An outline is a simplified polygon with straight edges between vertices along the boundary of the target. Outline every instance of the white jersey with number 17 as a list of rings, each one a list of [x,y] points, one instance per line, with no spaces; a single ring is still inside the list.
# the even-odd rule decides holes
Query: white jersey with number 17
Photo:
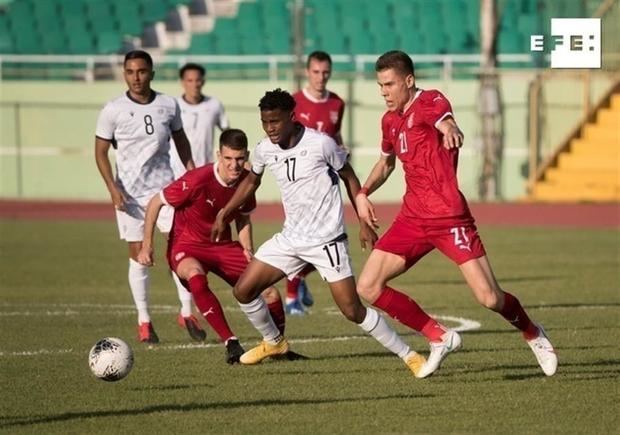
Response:
[[[338,171],[347,163],[348,152],[337,144],[331,137],[312,129],[305,128],[305,132],[296,146],[286,150],[266,138],[257,145],[253,154],[252,171],[256,174],[263,174],[265,166],[273,173],[280,188],[285,215],[285,221],[282,233],[294,246],[314,246],[331,241],[345,233],[342,198],[340,192]]]
[[[173,180],[173,174],[170,163],[169,150],[171,133],[182,129],[182,124],[179,107],[175,99],[154,91],[154,97],[146,104],[139,103],[130,98],[127,93],[107,103],[100,113],[97,124],[96,136],[102,139],[111,141],[116,149],[116,179],[119,186],[127,197],[128,202],[144,206],[150,198]]]

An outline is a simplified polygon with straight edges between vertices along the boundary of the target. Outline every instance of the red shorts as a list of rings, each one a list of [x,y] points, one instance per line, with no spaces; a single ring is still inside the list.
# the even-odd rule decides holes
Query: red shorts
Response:
[[[436,248],[453,261],[459,265],[473,259],[479,258],[487,254],[479,236],[475,225],[472,220],[456,220],[449,225],[428,225],[397,217],[391,226],[376,243],[374,248],[401,256],[405,259],[407,268],[412,266],[429,252]]]
[[[227,282],[229,285],[234,286],[247,266],[248,262],[243,252],[243,248],[239,242],[225,242],[227,243],[207,244],[194,244],[182,243],[176,244],[170,247],[167,254],[169,266],[175,272],[180,262],[185,258],[189,257],[194,258],[200,262],[206,273],[213,272]]]

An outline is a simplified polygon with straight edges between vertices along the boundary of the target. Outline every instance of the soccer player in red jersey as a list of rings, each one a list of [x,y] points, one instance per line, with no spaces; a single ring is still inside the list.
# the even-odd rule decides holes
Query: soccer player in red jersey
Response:
[[[387,281],[404,273],[426,254],[436,248],[458,265],[467,283],[480,304],[498,313],[520,331],[534,353],[544,373],[550,377],[557,370],[557,357],[549,340],[541,326],[531,321],[518,299],[513,295],[502,290],[496,280],[466,201],[458,186],[456,172],[459,149],[463,142],[463,135],[456,123],[449,100],[437,90],[423,90],[416,87],[413,62],[408,55],[400,51],[391,51],[380,56],[376,63],[377,81],[388,110],[382,118],[382,154],[356,198],[356,205],[360,218],[375,226],[377,219],[368,195],[380,187],[394,170],[396,156],[402,162],[405,175],[406,191],[401,209],[391,226],[376,243],[359,277],[358,291],[362,297],[403,324],[418,331],[430,341],[431,353],[419,377],[428,376],[438,369],[443,359],[461,346],[461,337],[454,331],[449,330],[431,318],[408,296],[388,286]]]
[[[226,359],[229,364],[237,362],[244,351],[228,324],[219,301],[208,287],[207,272],[213,272],[233,287],[253,256],[252,228],[249,214],[257,207],[254,195],[233,213],[232,219],[236,225],[239,241],[233,241],[229,224],[218,242],[210,242],[211,228],[219,211],[226,205],[237,189],[239,184],[249,173],[244,167],[248,159],[247,138],[243,131],[236,129],[225,130],[221,135],[217,162],[189,171],[166,187],[149,202],[146,213],[143,245],[137,259],[140,263],[150,267],[153,263],[153,230],[160,210],[165,204],[175,208],[174,220],[168,243],[167,258],[171,268],[190,291],[200,312],[226,345],[227,353]],[[262,295],[279,330],[284,331],[284,310],[278,291],[271,286]]]
[[[327,90],[327,84],[331,76],[332,61],[330,55],[323,51],[314,51],[307,58],[306,68],[307,86],[292,95],[296,103],[294,113],[297,121],[306,127],[320,131],[332,137],[338,145],[343,146],[343,140],[340,132],[345,106],[344,101],[335,93]],[[305,314],[304,305],[309,306],[313,305],[313,299],[304,278],[307,274],[314,270],[314,266],[309,266],[296,277],[287,281],[287,292],[286,305],[287,313],[295,315]]]

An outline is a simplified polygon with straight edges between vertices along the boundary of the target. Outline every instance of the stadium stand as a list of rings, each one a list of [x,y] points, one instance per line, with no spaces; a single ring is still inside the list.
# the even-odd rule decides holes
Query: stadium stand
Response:
[[[545,201],[590,201],[595,202],[620,201],[620,134],[618,127],[620,120],[620,86],[616,86],[615,90],[610,94],[591,116],[589,120],[581,125],[575,137],[568,140],[565,147],[561,147],[562,151],[552,159],[552,163],[546,169],[540,180],[533,187],[530,199]]]
[[[479,52],[479,2],[466,0],[306,0],[305,29],[306,51],[322,49],[334,54],[375,54],[397,47],[417,54],[463,54]],[[191,14],[197,13],[196,1],[206,4],[204,0],[11,0],[4,0],[0,12],[0,53],[25,54],[105,54],[122,52],[124,39],[144,36],[146,27],[168,22],[171,14],[178,6],[189,6]],[[215,16],[215,27],[208,33],[191,28],[191,43],[188,49],[173,49],[172,53],[201,54],[285,54],[291,51],[290,0],[241,1],[236,8],[226,8],[228,16]],[[529,53],[529,34],[545,34],[550,17],[588,16],[598,4],[598,0],[498,0],[500,27],[498,47],[500,53]],[[237,3],[232,0],[219,0],[220,3]]]

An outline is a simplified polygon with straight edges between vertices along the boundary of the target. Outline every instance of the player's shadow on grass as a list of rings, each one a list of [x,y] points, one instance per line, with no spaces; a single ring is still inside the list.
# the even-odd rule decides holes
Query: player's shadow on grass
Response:
[[[150,391],[155,390],[162,391],[181,390],[185,389],[206,387],[207,388],[212,388],[215,386],[211,384],[173,384],[169,385],[154,385],[142,387],[135,387],[130,390],[137,391]]]
[[[266,399],[249,400],[234,402],[197,403],[179,404],[171,404],[155,405],[132,409],[120,409],[101,411],[68,412],[54,415],[40,415],[29,417],[10,417],[4,416],[0,417],[0,428],[22,427],[40,424],[64,422],[93,418],[103,418],[153,414],[169,412],[184,412],[207,411],[217,409],[224,410],[246,408],[251,409],[255,407],[273,407],[278,410],[287,405],[311,405],[345,403],[352,403],[357,404],[362,401],[374,402],[387,400],[418,399],[426,399],[435,397],[434,395],[424,394],[417,395],[405,394],[396,395],[319,399]]]

